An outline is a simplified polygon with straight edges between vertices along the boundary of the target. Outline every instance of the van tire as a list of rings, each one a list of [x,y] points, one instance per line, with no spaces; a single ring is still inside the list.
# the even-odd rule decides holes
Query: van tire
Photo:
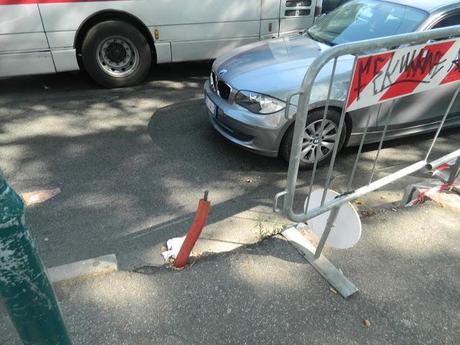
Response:
[[[148,42],[144,35],[136,28],[131,24],[121,21],[112,20],[99,23],[92,27],[88,32],[82,44],[82,61],[85,69],[92,79],[101,85],[108,88],[112,88],[132,86],[140,83],[146,79],[149,74],[152,63],[152,53]]]

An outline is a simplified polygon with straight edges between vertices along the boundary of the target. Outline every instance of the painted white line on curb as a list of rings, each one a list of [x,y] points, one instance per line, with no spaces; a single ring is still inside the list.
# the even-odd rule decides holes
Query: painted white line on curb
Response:
[[[108,255],[72,263],[56,267],[48,268],[48,275],[51,282],[54,283],[78,278],[91,275],[100,274],[104,274],[114,272],[118,270],[117,258],[115,254]]]

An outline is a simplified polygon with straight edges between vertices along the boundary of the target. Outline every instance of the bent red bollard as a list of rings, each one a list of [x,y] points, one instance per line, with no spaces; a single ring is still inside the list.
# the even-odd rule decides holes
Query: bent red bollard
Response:
[[[175,262],[175,268],[183,268],[186,264],[191,252],[203,229],[206,223],[209,212],[210,207],[210,203],[208,200],[208,192],[205,191],[204,198],[199,201],[197,213],[195,217],[194,221],[186,236],[184,243],[182,245]]]
[[[8,313],[24,345],[71,345],[54,292],[30,232],[25,223],[24,205],[21,199],[8,185],[0,173],[0,299],[5,305]]]

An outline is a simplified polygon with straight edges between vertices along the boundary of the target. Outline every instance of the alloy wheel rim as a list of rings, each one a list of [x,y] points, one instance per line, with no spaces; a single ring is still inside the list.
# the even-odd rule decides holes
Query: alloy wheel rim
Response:
[[[301,161],[306,163],[313,164],[317,158],[320,161],[328,157],[332,152],[337,139],[338,128],[336,124],[330,120],[326,119],[322,120],[314,121],[305,128],[301,154]],[[323,131],[321,132],[322,123],[324,123]]]
[[[97,51],[97,60],[100,67],[108,74],[114,77],[126,77],[132,74],[137,68],[139,64],[139,52],[133,43],[127,37],[113,36],[102,41],[99,45]]]

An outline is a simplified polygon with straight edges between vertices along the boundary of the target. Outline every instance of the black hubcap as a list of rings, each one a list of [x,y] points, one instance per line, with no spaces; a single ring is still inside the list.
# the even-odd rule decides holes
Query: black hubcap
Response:
[[[121,44],[117,43],[111,43],[108,48],[107,51],[107,57],[112,61],[116,63],[119,63],[123,61],[126,57],[126,51],[124,47]]]

